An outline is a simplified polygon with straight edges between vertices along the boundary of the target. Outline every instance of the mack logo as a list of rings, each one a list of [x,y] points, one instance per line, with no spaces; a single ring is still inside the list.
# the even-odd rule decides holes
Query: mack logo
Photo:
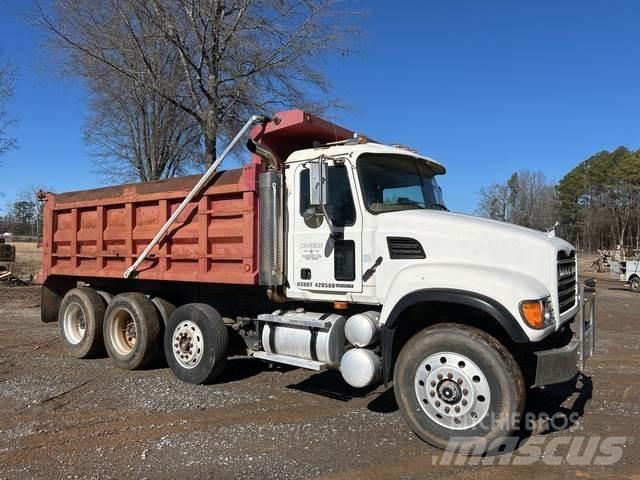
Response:
[[[559,270],[559,275],[562,277],[573,275],[575,274],[576,268],[575,270],[575,265],[570,265],[572,266],[561,267]]]

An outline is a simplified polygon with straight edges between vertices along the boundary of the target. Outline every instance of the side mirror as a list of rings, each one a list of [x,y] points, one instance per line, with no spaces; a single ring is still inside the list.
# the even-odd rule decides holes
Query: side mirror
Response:
[[[317,228],[323,223],[324,215],[320,207],[315,206],[311,206],[303,212],[303,218],[306,225],[310,228]]]
[[[311,223],[313,215],[317,215],[318,210],[326,220],[330,230],[332,238],[335,234],[335,229],[331,217],[327,211],[326,206],[328,202],[327,194],[328,188],[328,169],[325,157],[323,155],[318,159],[308,163],[309,173],[309,192],[310,206],[305,219]],[[317,221],[322,219],[316,217],[315,220]],[[322,222],[320,221],[317,226]]]
[[[326,205],[327,197],[327,184],[328,178],[327,165],[324,160],[324,156],[308,164],[309,172],[309,186],[310,190],[309,192],[310,206],[321,206]]]

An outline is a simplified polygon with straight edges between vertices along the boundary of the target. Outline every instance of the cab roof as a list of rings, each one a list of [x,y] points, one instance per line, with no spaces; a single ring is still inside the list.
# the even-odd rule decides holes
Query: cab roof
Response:
[[[254,127],[251,132],[251,138],[256,142],[271,149],[282,162],[292,162],[304,159],[308,160],[323,154],[331,156],[340,154],[345,155],[349,153],[359,155],[364,152],[410,156],[423,160],[433,169],[435,174],[443,174],[447,171],[443,165],[428,157],[420,155],[409,149],[381,144],[357,134],[351,130],[307,112],[297,109],[277,113],[265,124]],[[261,163],[261,158],[254,154],[253,161],[257,163]]]
[[[437,175],[441,175],[446,173],[446,168],[440,163],[430,157],[424,156],[406,148],[386,145],[369,141],[370,142],[359,144],[351,144],[327,146],[323,146],[295,151],[289,156],[285,163],[291,163],[308,160],[324,155],[328,157],[336,157],[343,156],[355,158],[365,153],[372,153],[412,157],[424,161],[433,171]]]

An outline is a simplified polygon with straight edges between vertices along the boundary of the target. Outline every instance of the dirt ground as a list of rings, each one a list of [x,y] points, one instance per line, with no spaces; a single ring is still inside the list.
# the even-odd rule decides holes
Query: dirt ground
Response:
[[[0,478],[241,478],[245,479],[350,478],[456,479],[537,478],[640,478],[640,404],[640,297],[614,281],[599,281],[597,310],[599,325],[596,354],[589,362],[588,377],[529,393],[527,411],[539,416],[543,412],[563,415],[573,420],[549,429],[545,422],[512,453],[480,459],[482,465],[442,464],[442,452],[423,443],[408,430],[399,412],[391,391],[382,387],[361,393],[347,387],[335,372],[315,374],[303,370],[269,366],[257,360],[232,359],[223,378],[215,385],[197,386],[180,383],[167,368],[128,372],[115,368],[107,358],[81,361],[65,356],[57,336],[57,325],[40,323],[38,287],[0,287]],[[546,443],[559,437],[600,441],[617,436],[623,457],[612,465],[575,465],[560,457],[560,465],[552,465],[553,450],[537,457],[528,465],[509,465],[512,455],[517,455],[537,438]]]

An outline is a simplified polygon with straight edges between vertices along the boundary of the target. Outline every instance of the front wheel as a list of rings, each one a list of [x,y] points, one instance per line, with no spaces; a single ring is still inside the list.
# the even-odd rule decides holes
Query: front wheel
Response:
[[[640,291],[640,278],[638,277],[633,277],[630,282],[630,287],[633,292],[639,293]]]
[[[476,453],[483,453],[497,448],[502,440],[513,432],[524,409],[525,387],[523,376],[517,362],[504,346],[485,332],[471,327],[454,324],[441,324],[423,330],[410,339],[400,352],[394,371],[394,387],[396,399],[404,418],[412,429],[421,439],[434,446],[443,449],[458,449]]]

